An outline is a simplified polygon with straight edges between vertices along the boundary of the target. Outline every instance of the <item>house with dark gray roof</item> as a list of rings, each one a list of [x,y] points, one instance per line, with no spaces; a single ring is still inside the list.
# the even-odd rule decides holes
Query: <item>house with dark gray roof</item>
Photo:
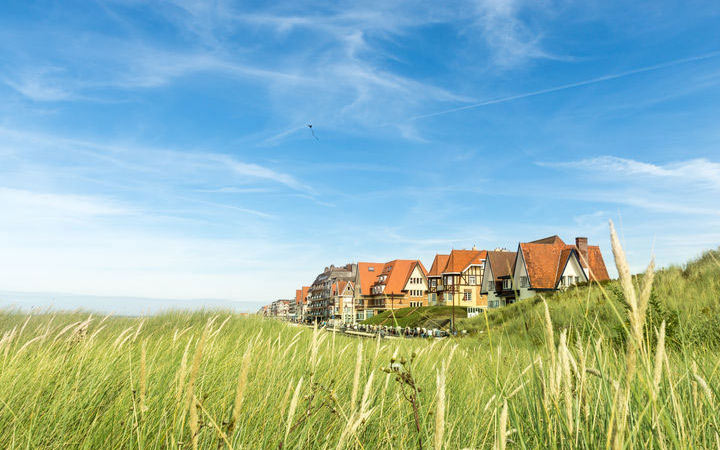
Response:
[[[497,250],[495,251],[488,251],[484,266],[482,285],[482,293],[487,295],[488,307],[493,308],[506,305],[514,302],[515,298],[515,292],[512,288],[512,283],[506,282],[512,277],[517,253],[515,252]]]

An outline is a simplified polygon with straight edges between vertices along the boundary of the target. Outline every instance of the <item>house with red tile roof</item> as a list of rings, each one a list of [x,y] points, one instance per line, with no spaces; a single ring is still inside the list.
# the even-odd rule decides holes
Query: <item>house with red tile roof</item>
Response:
[[[365,320],[364,303],[363,298],[371,292],[373,284],[384,267],[384,263],[359,262],[337,267],[333,265],[325,268],[323,272],[318,275],[313,283],[307,290],[306,313],[302,319],[307,322],[354,323],[356,320]]]
[[[385,263],[357,262],[357,277],[354,286],[359,287],[354,292],[354,321],[356,322],[364,320],[370,317],[374,312],[371,308],[366,309],[367,300],[371,296],[372,288],[381,272],[382,273]]]
[[[399,259],[385,263],[375,282],[371,285],[369,294],[363,294],[363,304],[364,318],[368,318],[387,310],[411,307],[427,306],[427,291],[428,287],[427,276],[427,271],[422,263],[418,260],[403,260]]]
[[[450,255],[448,254],[436,254],[427,277],[428,279],[428,305],[433,306],[438,305],[438,292],[442,293],[443,290],[442,279],[442,272],[447,264],[447,261]],[[440,299],[442,301],[442,294]]]
[[[482,278],[487,251],[474,248],[470,250],[452,250],[447,258],[447,262],[442,272],[442,292],[438,292],[438,299],[442,298],[441,303],[445,305],[453,305],[477,308],[487,308],[487,296],[482,294]]]
[[[300,289],[296,290],[295,297],[295,319],[300,322],[304,321],[304,319],[307,313],[308,298],[310,287],[308,286],[304,286]]]
[[[543,239],[519,244],[515,261],[513,277],[505,280],[505,288],[515,290],[517,299],[527,298],[544,291],[552,291],[566,288],[584,282],[610,280],[599,246],[589,246],[586,237],[577,237],[574,244],[566,244],[559,236],[555,235]]]

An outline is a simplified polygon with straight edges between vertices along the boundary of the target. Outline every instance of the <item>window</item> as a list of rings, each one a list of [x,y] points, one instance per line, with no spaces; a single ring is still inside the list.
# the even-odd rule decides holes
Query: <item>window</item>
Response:
[[[446,277],[446,281],[445,284],[451,286],[449,285],[453,285],[453,278],[451,275],[450,277]]]
[[[374,272],[374,270],[375,268],[371,266],[372,267],[368,267],[368,271],[373,272]]]
[[[474,276],[469,276],[468,279],[468,284],[471,285],[475,285],[476,283],[476,277]]]
[[[430,284],[432,288],[436,288],[437,286],[437,281],[436,279],[432,279]]]
[[[526,276],[521,276],[520,279],[520,287],[522,288],[526,288],[529,286],[528,277]]]
[[[465,290],[463,294],[463,300],[466,301],[471,301],[472,297],[472,291],[468,290]]]
[[[509,278],[503,280],[503,289],[508,290],[512,289],[512,280]]]

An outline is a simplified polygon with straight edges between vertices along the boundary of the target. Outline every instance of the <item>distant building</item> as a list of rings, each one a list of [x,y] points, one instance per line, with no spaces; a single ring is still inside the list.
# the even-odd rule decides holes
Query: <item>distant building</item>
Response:
[[[331,287],[331,293],[330,310],[328,314],[329,319],[334,323],[352,323],[354,315],[354,281],[342,281],[336,281]]]
[[[504,250],[496,250],[494,251],[488,251],[483,272],[482,293],[487,295],[488,307],[493,308],[506,305],[514,302],[515,298],[515,292],[512,288],[511,284],[506,282],[513,275],[517,253]]]
[[[565,244],[559,236],[556,235],[534,241],[519,244],[515,261],[513,277],[507,280],[505,288],[510,288],[515,291],[518,299],[530,297],[540,292],[562,289],[584,282],[609,280],[609,276],[602,255],[598,246],[589,246],[587,237],[577,237],[574,245]]]
[[[301,322],[305,321],[305,318],[307,314],[308,306],[308,299],[310,287],[308,286],[304,286],[300,289],[296,290],[295,301],[295,320]]]
[[[294,305],[294,301],[289,300],[285,299],[281,299],[273,302],[270,306],[270,314],[268,315],[275,317],[283,319],[290,319],[294,317],[295,311]]]
[[[449,255],[441,254],[436,254],[429,272],[428,273],[428,305],[433,306],[438,305],[438,301],[442,302],[442,294],[443,290],[442,277],[442,272],[447,264]],[[438,298],[438,293],[440,293],[440,298]]]
[[[371,287],[369,293],[363,295],[363,309],[367,318],[387,310],[409,307],[416,307],[427,306],[427,292],[428,288],[427,277],[427,271],[419,260],[395,260],[385,263],[382,270]]]
[[[370,317],[374,314],[374,310],[367,307],[367,300],[372,294],[372,288],[378,277],[382,272],[385,265],[383,263],[363,262],[357,262],[357,278],[354,284],[354,310],[355,322],[362,321]]]
[[[482,279],[485,261],[487,254],[487,250],[478,250],[474,246],[472,250],[452,250],[448,256],[446,265],[442,272],[442,290],[438,290],[438,301],[445,305],[454,305],[468,307],[475,309],[487,307],[487,296],[482,293]]]
[[[354,281],[357,276],[357,264],[349,264],[339,267],[332,265],[325,268],[323,272],[318,275],[310,287],[306,321],[313,322],[320,322],[334,319],[336,298],[333,293],[333,286],[337,287],[337,283],[341,281],[350,282]]]

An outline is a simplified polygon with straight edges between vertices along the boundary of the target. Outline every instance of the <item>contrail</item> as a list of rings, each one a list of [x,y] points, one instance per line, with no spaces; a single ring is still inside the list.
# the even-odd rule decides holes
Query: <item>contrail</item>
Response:
[[[579,87],[593,84],[641,73],[653,71],[669,67],[697,61],[704,60],[720,56],[720,50],[702,55],[685,58],[627,71],[603,76],[531,92],[493,99],[481,102],[432,113],[414,116],[408,119],[410,121],[442,115],[489,105],[503,103],[511,101]]]

